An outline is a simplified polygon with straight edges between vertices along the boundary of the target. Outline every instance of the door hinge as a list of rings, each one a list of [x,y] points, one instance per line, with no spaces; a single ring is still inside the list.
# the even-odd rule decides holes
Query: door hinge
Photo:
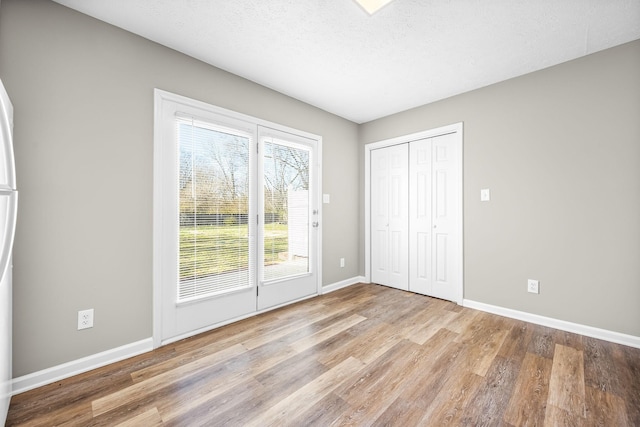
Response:
[[[259,224],[259,215],[256,216],[256,222],[258,226]]]
[[[256,286],[256,296],[259,296],[259,288],[260,287]]]

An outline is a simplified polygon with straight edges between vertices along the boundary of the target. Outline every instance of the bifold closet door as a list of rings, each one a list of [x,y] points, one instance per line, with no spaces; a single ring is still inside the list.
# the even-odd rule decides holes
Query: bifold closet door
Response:
[[[456,300],[456,292],[454,280],[455,252],[455,187],[456,180],[455,173],[456,163],[454,133],[411,142],[409,149],[410,190],[409,203],[409,226],[410,232],[409,243],[410,269],[409,290],[420,293],[448,300]]]
[[[408,143],[399,145],[371,150],[371,263],[371,276],[372,282],[408,291],[409,278],[408,274],[409,264],[408,243],[409,231],[408,208],[408,179],[409,175],[408,164]]]

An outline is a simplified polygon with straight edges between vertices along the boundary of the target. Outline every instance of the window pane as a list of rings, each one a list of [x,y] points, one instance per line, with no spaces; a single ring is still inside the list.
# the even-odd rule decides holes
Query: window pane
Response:
[[[249,264],[249,227],[248,223],[249,201],[249,161],[250,137],[234,130],[178,119],[177,124],[179,147],[179,210],[180,215],[178,300],[181,301],[244,288],[252,286]]]
[[[268,281],[309,272],[309,149],[292,145],[272,138],[264,139],[264,280]]]

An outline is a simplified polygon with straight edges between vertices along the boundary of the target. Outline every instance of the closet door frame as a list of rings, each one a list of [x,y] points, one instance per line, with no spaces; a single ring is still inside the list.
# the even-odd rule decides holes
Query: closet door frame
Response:
[[[417,140],[455,133],[456,157],[457,171],[456,169],[457,180],[454,191],[454,196],[457,202],[455,239],[457,264],[453,272],[456,285],[456,294],[454,302],[462,306],[463,298],[464,270],[463,253],[463,122],[453,124],[393,138],[366,144],[364,148],[365,172],[365,189],[364,193],[365,201],[364,211],[365,215],[365,282],[371,282],[371,213],[371,150],[406,143]]]

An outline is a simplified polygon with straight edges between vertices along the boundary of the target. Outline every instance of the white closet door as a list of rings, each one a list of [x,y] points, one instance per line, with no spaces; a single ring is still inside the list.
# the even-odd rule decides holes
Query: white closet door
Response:
[[[389,225],[388,212],[389,197],[388,195],[389,183],[389,161],[387,153],[384,149],[371,150],[371,175],[370,179],[371,187],[371,197],[370,201],[371,211],[371,278],[372,282],[380,284],[387,284],[389,275],[388,258]]]
[[[456,240],[454,235],[456,228],[456,204],[455,191],[456,177],[455,134],[449,134],[436,137],[410,142],[410,258],[410,291],[450,300],[456,300],[456,291],[454,277],[454,269],[456,261]]]
[[[432,209],[432,138],[410,142],[410,195],[409,199],[410,231],[410,250],[410,277],[409,290],[421,294],[430,294],[432,286],[432,242],[433,238]]]
[[[433,254],[432,258],[433,268],[433,285],[430,295],[447,300],[456,300],[456,285],[454,277],[457,250],[456,245],[456,216],[457,208],[455,188],[457,184],[455,134],[448,134],[432,138],[432,156],[433,178],[432,194],[433,207],[432,211],[433,219]]]
[[[371,151],[371,239],[372,282],[404,290],[408,290],[408,191],[408,144],[402,144]]]

